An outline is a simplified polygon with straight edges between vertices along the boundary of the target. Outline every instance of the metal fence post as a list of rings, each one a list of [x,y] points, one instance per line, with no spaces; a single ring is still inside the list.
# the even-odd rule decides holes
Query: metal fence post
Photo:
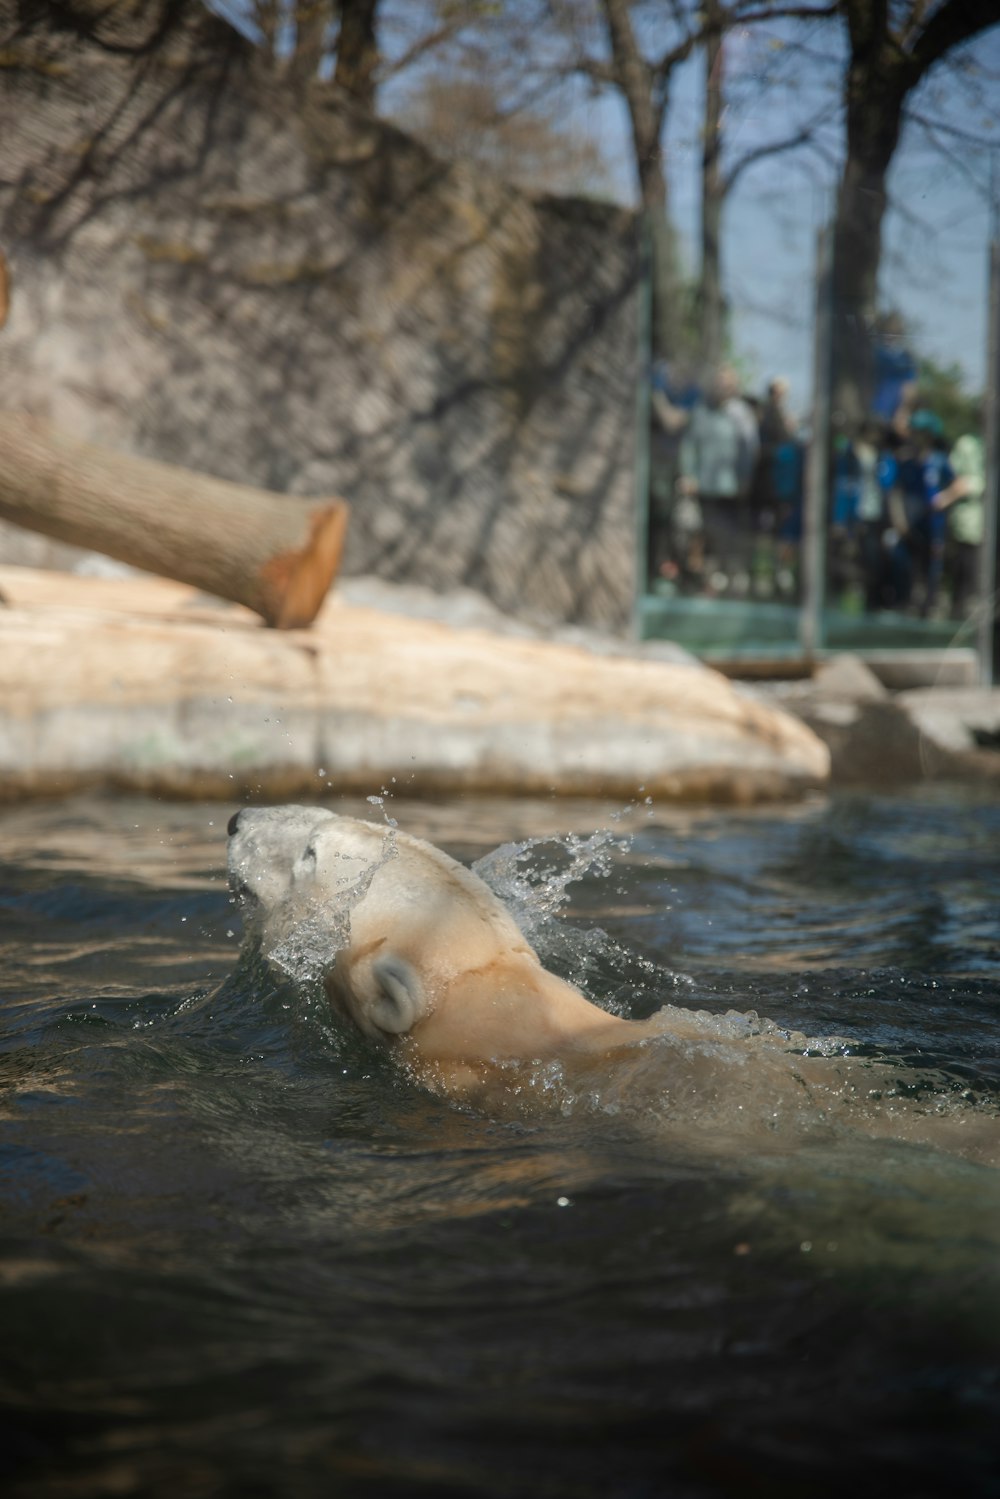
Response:
[[[642,217],[639,226],[639,280],[637,300],[637,327],[636,438],[634,471],[635,513],[634,579],[632,617],[634,638],[643,638],[643,621],[642,598],[648,590],[650,503],[650,428],[651,416],[650,393],[652,349],[652,284],[650,234],[648,222]]]
[[[980,547],[978,584],[979,608],[977,639],[980,683],[988,687],[992,683],[994,670],[996,604],[995,593],[998,569],[997,544],[998,540],[997,511],[1000,486],[1000,241],[994,223],[994,234],[990,244],[986,379],[984,394],[985,480],[983,498],[983,535]]]
[[[823,226],[817,237],[815,292],[815,324],[813,354],[813,390],[811,432],[806,465],[801,563],[802,573],[802,602],[799,627],[800,642],[805,659],[811,663],[822,643],[822,616],[825,588],[825,535],[828,501],[831,407],[832,261],[832,236],[829,226]]]

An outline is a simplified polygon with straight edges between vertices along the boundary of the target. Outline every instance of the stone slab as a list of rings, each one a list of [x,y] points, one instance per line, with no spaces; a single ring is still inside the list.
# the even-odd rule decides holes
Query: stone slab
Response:
[[[213,601],[181,585],[147,577],[87,578],[22,568],[0,568],[0,769],[0,798],[104,785],[170,795],[240,797],[357,792],[497,792],[749,802],[799,794],[827,782],[830,753],[812,730],[779,707],[748,699],[719,674],[697,664],[600,653],[583,647],[387,613],[331,596],[310,631],[269,631],[247,610]]]
[[[831,750],[831,784],[893,788],[924,781],[966,782],[971,785],[1000,787],[1000,687],[942,685],[891,692],[859,659],[846,656],[819,669],[811,679],[799,682],[742,687],[757,700],[784,707],[814,729]]]

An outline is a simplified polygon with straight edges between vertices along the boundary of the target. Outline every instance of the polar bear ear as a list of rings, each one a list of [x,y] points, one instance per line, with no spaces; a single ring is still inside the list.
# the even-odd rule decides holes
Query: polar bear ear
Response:
[[[425,1012],[426,1002],[422,984],[416,971],[404,960],[396,956],[384,956],[372,964],[372,974],[376,984],[377,994],[369,1017],[379,1030],[389,1034],[400,1035],[409,1031]]]

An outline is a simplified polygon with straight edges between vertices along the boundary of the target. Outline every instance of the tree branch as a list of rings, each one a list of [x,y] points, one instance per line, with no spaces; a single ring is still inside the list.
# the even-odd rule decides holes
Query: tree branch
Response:
[[[979,180],[970,166],[966,155],[952,150],[939,137],[939,132],[951,134],[963,143],[982,145],[984,142],[955,129],[940,125],[912,112],[907,112],[907,119],[924,131],[935,151],[966,179],[988,203],[990,196],[989,184]]]
[[[399,74],[427,53],[445,42],[452,40],[472,23],[466,20],[447,23],[413,42],[400,57],[387,64],[384,58],[378,72],[379,80]]]
[[[576,74],[581,74],[594,82],[611,87],[617,86],[619,81],[617,72],[610,63],[582,54],[578,59],[559,65],[554,65],[548,70],[553,74],[563,79]]]
[[[766,143],[749,151],[723,175],[723,190],[726,195],[731,191],[737,181],[748,168],[771,156],[781,154],[808,144],[815,144],[814,137],[815,131],[838,111],[828,108],[793,135],[783,140]]]
[[[656,63],[650,65],[650,72],[657,84],[661,84],[670,74],[675,67],[687,60],[693,50],[702,42],[704,35],[704,28],[701,27],[690,33],[680,42],[665,52]]]
[[[775,20],[796,19],[800,20],[831,19],[842,13],[842,5],[839,0],[832,0],[828,4],[812,7],[805,5],[769,6],[762,9],[744,9],[740,3],[735,4],[730,12],[732,21],[737,21],[742,25],[750,25]],[[757,4],[759,0],[746,0],[748,7]]]
[[[995,0],[946,0],[932,16],[921,34],[906,55],[912,76],[911,86],[950,50],[979,34],[1000,24],[1000,19]]]
[[[972,132],[946,122],[933,119],[911,108],[907,108],[905,118],[935,135],[947,135],[962,143],[981,149],[994,149],[998,142],[994,136]]]
[[[51,19],[57,27],[93,44],[108,53],[138,57],[147,55],[155,50],[178,22],[186,5],[186,0],[163,0],[158,21],[144,41],[134,43],[117,42],[98,36],[97,29],[104,20],[115,20],[116,12],[123,13],[117,0],[110,0],[102,11],[82,12],[67,0],[49,0],[48,8]]]

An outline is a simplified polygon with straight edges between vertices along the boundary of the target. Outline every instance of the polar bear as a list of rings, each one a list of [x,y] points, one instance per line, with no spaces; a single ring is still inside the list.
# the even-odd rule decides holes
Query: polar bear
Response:
[[[370,1038],[383,1042],[415,1075],[440,1091],[463,1097],[482,1093],[497,1069],[528,1060],[541,1062],[606,1054],[617,1045],[635,1044],[647,1030],[598,1008],[572,986],[546,970],[507,909],[479,877],[434,846],[393,827],[352,819],[312,807],[245,808],[230,820],[228,861],[231,886],[239,897],[248,931],[260,938],[266,956],[282,950],[298,931],[329,927],[330,941],[324,983],[333,1010]]]
[[[947,1095],[915,1107],[900,1096],[892,1066],[855,1057],[841,1038],[813,1041],[749,1014],[716,1017],[667,1005],[645,1022],[623,1019],[596,1006],[571,985],[545,969],[506,907],[477,875],[432,845],[391,826],[342,817],[324,809],[288,806],[242,809],[229,820],[228,874],[248,931],[272,962],[318,973],[335,1014],[381,1045],[425,1087],[494,1112],[577,1104],[657,1118],[675,1134],[695,1139],[710,1126],[715,1140],[752,1135],[756,1147],[786,1149],[793,1141],[845,1125],[872,1135],[932,1144],[1000,1165],[1000,1136],[995,1115],[953,1108]]]

